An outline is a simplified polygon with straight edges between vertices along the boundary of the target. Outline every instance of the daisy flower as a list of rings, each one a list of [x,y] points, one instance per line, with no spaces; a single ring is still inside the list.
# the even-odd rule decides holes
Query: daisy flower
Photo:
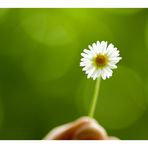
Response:
[[[88,46],[89,50],[88,49],[84,49],[83,53],[81,53],[82,58],[81,59],[80,66],[84,68],[82,70],[87,74],[87,78],[93,78],[93,80],[94,80],[99,77],[101,77],[105,80],[107,78],[111,77],[113,72],[112,69],[116,69],[117,68],[116,64],[122,59],[119,54],[119,50],[112,44],[108,44],[107,42],[103,41],[99,42],[98,40],[95,44],[94,42],[93,44]]]

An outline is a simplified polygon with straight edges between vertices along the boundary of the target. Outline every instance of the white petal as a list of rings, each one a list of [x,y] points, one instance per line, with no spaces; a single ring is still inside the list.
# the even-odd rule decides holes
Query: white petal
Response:
[[[108,66],[112,69],[116,69],[118,67],[114,64],[108,63]]]
[[[104,45],[102,53],[104,53],[102,54],[106,53],[107,47],[107,42],[105,42]]]
[[[83,52],[87,54],[91,54],[90,50],[84,49]]]
[[[92,69],[92,66],[90,65],[85,66],[82,70],[82,71],[86,71],[86,72]]]
[[[107,79],[106,78],[106,76],[104,70],[102,69],[100,74],[103,80]]]
[[[92,46],[90,45],[88,46],[93,56],[97,55],[96,54]]]
[[[97,42],[97,47],[101,46],[100,45],[100,42],[98,40]]]
[[[104,68],[104,73],[108,79],[111,75],[112,77],[112,70],[107,67],[108,68]]]
[[[93,67],[89,72],[87,78],[90,78],[94,72],[95,71],[95,67]]]
[[[104,41],[102,41],[99,46],[98,48],[98,52],[99,54],[102,53],[103,45],[104,47]]]
[[[111,51],[114,47],[114,45],[113,44],[109,44],[107,48],[108,51]]]
[[[100,76],[101,72],[101,70],[98,70],[93,74],[93,78],[94,80]]]
[[[83,66],[81,67],[86,66],[92,64],[89,62],[80,62],[80,66]]]
[[[117,63],[123,58],[119,57],[115,57],[113,58],[109,58],[109,61],[116,63]]]
[[[96,43],[93,43],[92,45],[93,49],[97,47]]]
[[[81,56],[85,58],[91,59],[93,56],[92,54],[81,53]]]
[[[119,51],[117,50],[113,50],[109,53],[110,52],[107,52],[108,56],[113,57],[118,57],[119,55]]]
[[[90,59],[82,58],[81,57],[81,62],[90,61],[92,61]]]
[[[95,70],[91,77],[93,78],[94,81],[96,79],[96,75],[97,71]]]
[[[93,49],[96,55],[99,53],[99,46],[98,48],[97,44],[93,43],[92,47],[93,45]]]

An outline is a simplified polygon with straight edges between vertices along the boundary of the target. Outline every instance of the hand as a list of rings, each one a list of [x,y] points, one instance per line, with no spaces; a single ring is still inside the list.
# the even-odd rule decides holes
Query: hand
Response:
[[[70,123],[65,124],[55,128],[43,139],[48,140],[116,140],[119,138],[113,137],[108,136],[104,128],[97,123],[97,121],[91,118],[87,117],[82,117],[78,119],[77,120]]]

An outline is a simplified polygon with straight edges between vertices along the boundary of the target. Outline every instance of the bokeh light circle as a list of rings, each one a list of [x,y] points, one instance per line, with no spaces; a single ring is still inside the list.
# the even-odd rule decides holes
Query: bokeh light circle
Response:
[[[26,52],[26,55],[24,63],[25,70],[28,74],[32,78],[36,80],[43,81],[54,80],[59,78],[63,76],[71,67],[75,59],[78,52],[78,48],[77,46],[78,44],[76,32],[72,22],[71,22],[66,18],[64,14],[62,16],[62,11],[60,10],[57,11],[53,9],[35,9],[31,10],[21,10],[20,13],[20,18],[22,27],[29,36],[32,39],[37,43],[36,47]],[[61,15],[58,14],[61,13]]]
[[[95,117],[105,128],[112,129],[121,129],[129,126],[139,119],[145,110],[146,106],[146,103],[143,86],[142,82],[139,76],[135,72],[130,69],[126,67],[120,66],[114,73],[112,78],[109,79],[101,82],[101,87],[96,110]],[[80,111],[84,111],[83,109],[84,107],[86,114],[89,109],[90,103],[92,97],[94,82],[93,80],[89,80],[87,81],[86,79],[81,82],[79,89],[78,87],[78,91],[76,99],[78,107],[82,110]]]
[[[42,43],[46,45],[52,46],[56,45],[63,45],[71,43],[73,43],[76,37],[75,31],[73,28],[73,24],[71,24],[64,14],[62,16],[62,10],[46,9],[32,9],[30,10],[21,10],[20,13],[20,17],[22,26],[28,35],[38,42]],[[61,15],[58,14],[60,13]]]

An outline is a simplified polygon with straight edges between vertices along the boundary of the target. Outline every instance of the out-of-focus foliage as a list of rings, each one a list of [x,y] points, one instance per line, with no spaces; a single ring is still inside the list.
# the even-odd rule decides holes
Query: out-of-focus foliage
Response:
[[[0,139],[41,139],[54,127],[61,124],[74,120],[80,116],[86,116],[88,112],[90,103],[92,96],[94,84],[94,80],[87,80],[79,65],[81,51],[92,43],[98,40],[103,40],[111,42],[117,46],[123,59],[119,64],[119,68],[114,71],[112,78],[101,82],[101,92],[98,101],[95,117],[98,122],[107,129],[108,133],[123,139],[148,139],[148,67],[148,9],[0,9]]]

